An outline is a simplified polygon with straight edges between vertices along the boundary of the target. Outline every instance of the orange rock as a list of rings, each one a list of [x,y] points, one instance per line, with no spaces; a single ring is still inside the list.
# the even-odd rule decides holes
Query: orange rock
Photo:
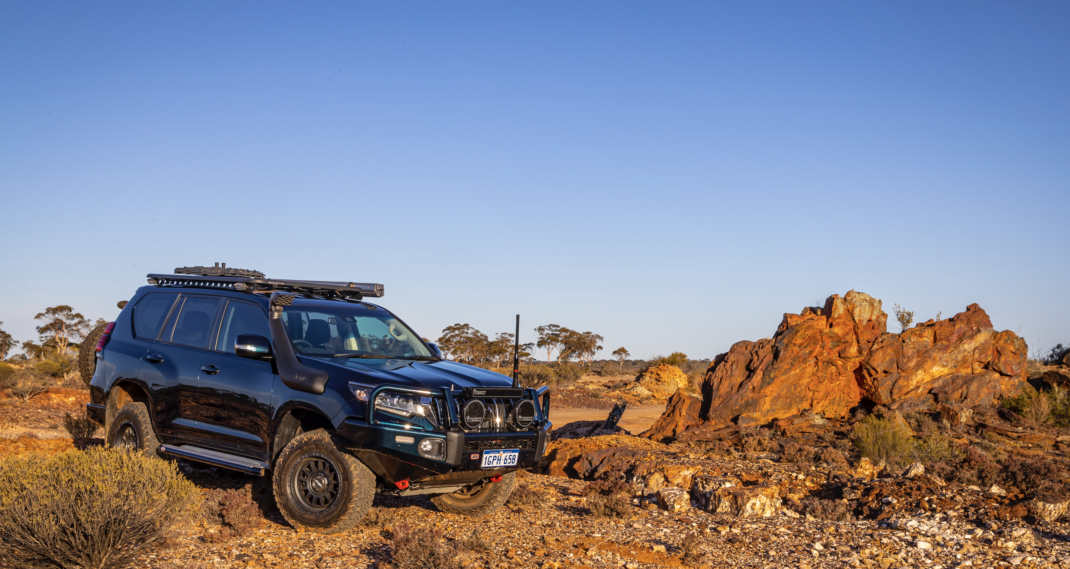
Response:
[[[668,439],[673,439],[690,426],[698,423],[700,410],[702,406],[702,400],[685,393],[683,389],[678,389],[668,402],[665,411],[659,419],[646,431],[640,434],[641,437],[663,442]]]

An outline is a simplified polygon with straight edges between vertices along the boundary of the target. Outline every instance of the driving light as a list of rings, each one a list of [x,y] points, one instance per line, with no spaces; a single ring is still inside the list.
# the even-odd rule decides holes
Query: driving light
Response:
[[[465,425],[470,429],[478,428],[483,422],[485,418],[487,409],[485,404],[480,400],[476,399],[472,399],[465,404],[463,410],[463,420]]]
[[[424,438],[419,444],[417,448],[418,452],[422,457],[435,460],[445,460],[445,443],[443,439],[429,438]]]
[[[534,403],[530,400],[525,399],[518,403],[514,409],[514,420],[517,426],[523,429],[529,428],[535,420],[536,416],[536,409]]]

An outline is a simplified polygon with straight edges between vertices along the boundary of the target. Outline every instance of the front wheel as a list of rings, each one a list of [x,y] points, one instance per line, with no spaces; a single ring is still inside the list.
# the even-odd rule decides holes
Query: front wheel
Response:
[[[349,454],[338,450],[327,431],[321,429],[297,435],[279,454],[273,474],[273,491],[278,506],[285,519],[293,526],[317,533],[330,534],[346,531],[358,523],[370,510],[375,492],[375,476],[366,466]]]
[[[494,483],[488,482],[449,494],[443,494],[432,497],[433,503],[444,512],[472,517],[480,517],[494,512],[506,502],[513,492],[516,486],[516,472],[512,472],[502,475],[501,481]]]

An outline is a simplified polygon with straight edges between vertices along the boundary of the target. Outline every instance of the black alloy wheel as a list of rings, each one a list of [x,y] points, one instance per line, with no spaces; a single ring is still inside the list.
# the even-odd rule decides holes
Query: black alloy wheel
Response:
[[[116,448],[127,451],[139,450],[139,438],[136,431],[133,426],[128,423],[124,423],[119,428],[116,439],[113,444]]]
[[[339,478],[338,469],[328,456],[312,455],[303,458],[293,470],[292,483],[292,491],[294,496],[301,504],[305,508],[311,511],[323,511],[329,509],[338,497],[339,489]]]
[[[140,452],[149,457],[157,456],[157,451],[159,444],[154,431],[150,415],[145,404],[141,402],[131,402],[124,405],[118,412],[107,428],[106,439],[108,446],[132,452]]]

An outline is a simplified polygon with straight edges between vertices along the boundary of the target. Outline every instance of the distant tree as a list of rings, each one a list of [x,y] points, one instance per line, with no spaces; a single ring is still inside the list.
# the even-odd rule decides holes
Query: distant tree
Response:
[[[0,329],[0,361],[5,360],[12,349],[16,348],[17,343],[10,334]],[[4,322],[0,321],[0,326],[2,326]]]
[[[909,329],[913,321],[914,313],[913,311],[908,311],[902,308],[897,303],[893,308],[894,314],[901,327],[901,332],[905,332],[906,329]]]
[[[466,323],[451,326],[444,329],[437,342],[443,351],[454,360],[470,362],[481,361],[486,358],[488,349],[488,340],[487,336]]]
[[[538,335],[536,346],[541,349],[546,349],[547,353],[547,361],[553,361],[553,352],[561,350],[563,337],[569,330],[558,325],[554,324],[538,326],[535,330]]]
[[[563,335],[561,353],[559,360],[569,361],[572,359],[578,359],[582,365],[589,367],[597,353],[602,350],[601,342],[604,338],[600,335],[589,332],[580,332],[564,329],[568,331]]]
[[[32,358],[40,357],[45,350],[45,348],[31,341],[27,340],[22,343],[20,347],[27,357]]]
[[[35,319],[43,323],[36,328],[39,334],[42,348],[48,350],[54,350],[65,357],[72,345],[78,343],[90,331],[92,324],[82,315],[76,312],[67,304],[46,308],[44,312],[35,315]]]
[[[512,354],[514,349],[514,341],[515,335],[512,333],[498,333],[496,339],[488,343],[488,356],[495,361],[496,367],[504,367],[505,363]]]
[[[612,352],[612,355],[617,358],[622,370],[624,361],[631,355],[628,350],[623,347],[621,347]]]

